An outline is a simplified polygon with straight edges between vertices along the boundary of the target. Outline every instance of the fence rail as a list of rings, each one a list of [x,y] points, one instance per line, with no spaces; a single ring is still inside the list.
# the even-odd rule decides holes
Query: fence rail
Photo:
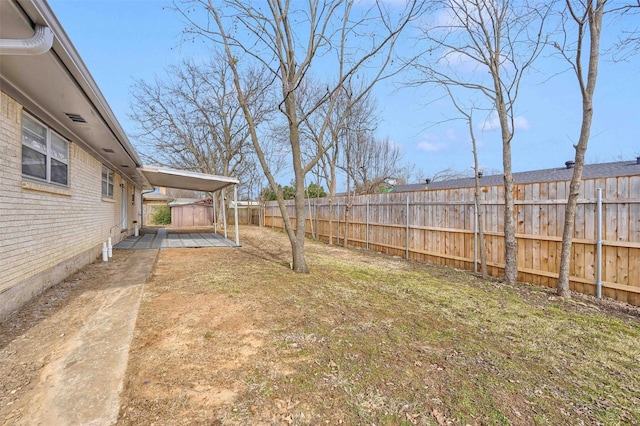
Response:
[[[453,189],[335,198],[332,204],[326,198],[306,200],[307,232],[309,236],[343,245],[346,236],[348,245],[400,256],[419,261],[470,270],[479,268],[477,213],[472,188]],[[596,294],[598,281],[604,296],[640,306],[640,176],[584,180],[577,209],[571,257],[570,285],[573,290],[588,294]],[[520,281],[551,287],[557,284],[568,181],[516,185],[515,196],[516,236],[518,243],[517,263]],[[502,276],[504,267],[504,190],[501,186],[482,187],[482,196],[477,205],[483,215],[487,269],[491,276]],[[283,222],[277,202],[268,202],[265,209],[263,222],[267,227],[282,228]],[[293,201],[287,203],[287,212],[295,224]],[[601,204],[598,208],[598,188],[602,189]]]

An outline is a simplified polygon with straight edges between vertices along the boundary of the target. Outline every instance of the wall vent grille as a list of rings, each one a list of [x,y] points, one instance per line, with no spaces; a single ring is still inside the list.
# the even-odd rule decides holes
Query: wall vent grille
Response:
[[[77,114],[69,113],[65,113],[65,114],[68,118],[74,122],[79,123],[86,123],[86,121],[81,115]]]

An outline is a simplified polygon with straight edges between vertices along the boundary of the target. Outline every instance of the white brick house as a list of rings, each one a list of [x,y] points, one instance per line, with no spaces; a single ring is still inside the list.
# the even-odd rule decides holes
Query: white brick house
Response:
[[[102,243],[111,237],[114,244],[132,232],[135,221],[140,221],[141,189],[146,180],[136,171],[141,165],[138,155],[120,126],[86,67],[47,4],[42,1],[2,0],[0,7],[0,168],[0,321],[36,295],[97,258],[101,254]]]

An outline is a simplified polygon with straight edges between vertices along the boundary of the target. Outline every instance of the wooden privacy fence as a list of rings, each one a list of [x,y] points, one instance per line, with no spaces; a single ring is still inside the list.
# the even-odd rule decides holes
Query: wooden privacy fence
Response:
[[[263,224],[259,221],[263,218],[263,206],[259,205],[260,206],[242,206],[238,208],[238,224],[243,225],[255,225],[260,226]],[[226,216],[228,224],[235,224],[234,209],[233,207],[228,207],[226,211]]]
[[[331,207],[327,198],[306,200],[307,232],[309,236],[343,245],[346,227],[348,245],[404,257],[408,259],[469,270],[479,269],[478,230],[473,187],[412,192],[368,195],[352,197],[336,197]],[[588,294],[596,294],[596,282],[601,282],[603,296],[640,306],[640,176],[584,180],[578,202],[571,258],[570,285],[572,290]],[[517,259],[520,281],[551,287],[557,286],[566,200],[570,182],[516,184],[515,195],[518,250]],[[502,277],[504,266],[504,188],[500,186],[483,186],[478,206],[483,214],[487,267],[489,275]],[[267,202],[264,214],[264,223],[266,227],[283,228],[283,222],[276,202]],[[288,201],[287,210],[295,224],[295,214],[293,201]]]

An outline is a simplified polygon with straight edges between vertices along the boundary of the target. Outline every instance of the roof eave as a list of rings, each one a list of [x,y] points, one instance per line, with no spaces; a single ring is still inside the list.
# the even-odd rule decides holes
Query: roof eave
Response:
[[[52,31],[55,35],[54,44],[52,48],[73,74],[85,93],[96,109],[102,116],[122,147],[135,163],[136,167],[140,167],[142,163],[135,149],[129,140],[88,69],[50,7],[46,2],[37,0],[32,1],[26,0],[19,0],[20,5],[33,17],[30,12],[35,12]]]

